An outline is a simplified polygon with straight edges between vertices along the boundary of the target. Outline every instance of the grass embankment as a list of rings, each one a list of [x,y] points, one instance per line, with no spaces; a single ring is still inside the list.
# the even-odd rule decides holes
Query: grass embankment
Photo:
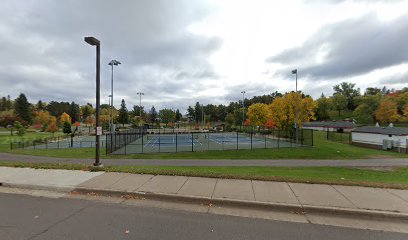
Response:
[[[89,166],[77,164],[50,164],[28,163],[14,163],[0,162],[0,166],[19,167],[26,167],[50,169],[58,169],[81,170],[94,171],[121,172],[142,174],[167,175],[177,175],[199,177],[206,177],[259,180],[297,182],[327,184],[353,185],[358,186],[381,187],[391,188],[408,189],[408,167],[387,171],[382,171],[351,168],[319,167],[173,167],[151,166],[110,166],[96,169]]]
[[[397,153],[358,147],[347,144],[334,142],[326,140],[324,132],[314,132],[314,147],[268,149],[244,150],[233,150],[217,151],[197,152],[163,153],[120,155],[105,155],[105,148],[101,149],[101,154],[102,158],[121,158],[144,159],[357,159],[380,158],[403,158],[408,157],[406,154],[401,154]],[[55,157],[78,158],[93,158],[96,150],[89,148],[83,148],[81,149],[21,149],[10,151],[12,153],[42,156]]]

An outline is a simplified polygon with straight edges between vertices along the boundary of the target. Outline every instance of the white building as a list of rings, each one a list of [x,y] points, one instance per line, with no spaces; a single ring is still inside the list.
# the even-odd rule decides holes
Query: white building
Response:
[[[400,152],[408,153],[408,127],[388,127],[368,126],[363,127],[358,127],[352,131],[352,144],[354,145],[372,148],[378,149],[391,150],[395,151]]]

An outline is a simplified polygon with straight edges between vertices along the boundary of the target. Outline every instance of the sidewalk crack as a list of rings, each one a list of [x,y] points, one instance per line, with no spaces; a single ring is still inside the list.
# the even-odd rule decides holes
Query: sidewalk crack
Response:
[[[256,196],[255,198],[255,193],[253,185],[253,181],[251,179],[250,181],[253,194],[254,200],[257,201]]]
[[[178,194],[178,193],[186,183],[190,178],[191,177],[187,177],[187,178],[180,188],[177,190],[176,194]]]
[[[340,191],[332,185],[328,185],[330,186],[337,192],[341,195],[348,201],[356,208],[359,209],[359,207],[355,204],[346,196]]]
[[[287,185],[290,189],[294,195],[301,207],[302,213],[303,211],[303,216],[304,216],[308,223],[313,224],[312,222],[307,215],[306,211],[305,210],[304,206],[297,195],[288,182],[286,182]]]
[[[397,194],[396,194],[392,192],[388,190],[390,189],[385,189],[383,190],[387,190],[385,191],[395,196],[405,202],[408,203],[408,201],[401,197]]]

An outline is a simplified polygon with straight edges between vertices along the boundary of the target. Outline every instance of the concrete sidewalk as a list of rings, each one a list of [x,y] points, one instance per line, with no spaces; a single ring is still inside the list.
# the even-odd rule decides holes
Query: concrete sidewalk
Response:
[[[141,196],[147,199],[162,199],[176,201],[191,201],[209,204],[228,204],[285,209],[296,211],[320,211],[334,213],[346,213],[355,214],[378,215],[408,219],[408,190],[402,190],[330,185],[310,184],[278,182],[206,178],[177,176],[147,175],[120,173],[91,172],[64,170],[52,170],[0,167],[0,182],[2,186],[63,191],[94,192],[115,195],[129,195]]]

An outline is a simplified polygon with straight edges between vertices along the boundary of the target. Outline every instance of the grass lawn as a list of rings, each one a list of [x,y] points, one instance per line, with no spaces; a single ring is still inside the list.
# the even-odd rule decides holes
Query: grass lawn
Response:
[[[0,152],[10,151],[10,144],[11,142],[32,141],[37,139],[41,139],[46,138],[54,136],[53,135],[52,133],[44,132],[39,132],[27,131],[25,135],[22,137],[17,136],[17,133],[12,136],[9,134],[0,134]],[[61,132],[55,132],[54,137],[63,135],[63,133]]]
[[[314,137],[314,147],[291,148],[271,149],[241,150],[212,151],[200,152],[163,153],[149,154],[117,155],[105,155],[105,148],[101,149],[101,158],[123,158],[146,159],[356,159],[379,158],[407,158],[408,154],[401,154],[397,153],[358,147],[346,144],[328,141],[324,138],[325,132],[315,132]],[[91,148],[83,148],[81,149],[39,149],[35,150],[31,149],[21,149],[10,151],[12,153],[24,154],[41,156],[56,157],[79,158],[94,158],[95,150]]]
[[[0,166],[41,168],[50,169],[60,169],[98,171],[135,173],[146,174],[176,175],[202,177],[227,178],[278,181],[330,184],[353,185],[361,186],[380,187],[408,189],[408,167],[397,169],[390,171],[383,171],[349,168],[325,167],[173,167],[151,166],[113,166],[95,169],[89,166],[77,164],[49,164],[27,163],[9,163],[0,161]]]

